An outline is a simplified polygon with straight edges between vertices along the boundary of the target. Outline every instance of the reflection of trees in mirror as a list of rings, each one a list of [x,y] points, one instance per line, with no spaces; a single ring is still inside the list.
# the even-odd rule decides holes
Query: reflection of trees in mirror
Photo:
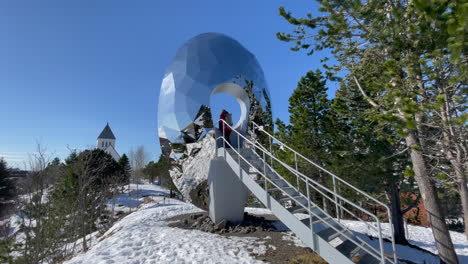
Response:
[[[144,177],[148,179],[150,183],[154,183],[157,179],[158,184],[170,190],[170,197],[173,197],[175,193],[178,193],[177,189],[169,173],[170,161],[167,156],[161,155],[157,162],[151,161],[147,164],[143,170]]]
[[[180,131],[184,143],[192,143],[197,142],[200,138],[200,136],[214,127],[211,115],[211,111],[209,106],[202,105],[199,110],[195,117],[194,121]]]
[[[254,81],[250,80],[239,75],[235,78],[240,82],[243,82],[244,91],[248,94],[250,102],[250,106],[248,118],[248,125],[247,136],[251,138],[255,133],[252,129],[252,121],[258,125],[263,126],[264,129],[271,134],[273,132],[273,128],[271,106],[270,100],[267,92],[265,88],[262,89],[262,94],[265,98],[266,105],[264,110],[260,101],[255,94],[254,91],[255,86]],[[262,145],[268,148],[270,147],[270,143],[266,135],[261,133],[257,133],[256,138]]]

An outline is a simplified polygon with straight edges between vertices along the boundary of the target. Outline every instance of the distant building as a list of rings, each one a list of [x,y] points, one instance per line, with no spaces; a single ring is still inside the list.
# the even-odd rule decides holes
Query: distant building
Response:
[[[120,156],[115,149],[115,143],[116,139],[108,123],[107,124],[103,130],[100,134],[97,139],[97,148],[102,150],[109,154],[117,161],[120,159]]]

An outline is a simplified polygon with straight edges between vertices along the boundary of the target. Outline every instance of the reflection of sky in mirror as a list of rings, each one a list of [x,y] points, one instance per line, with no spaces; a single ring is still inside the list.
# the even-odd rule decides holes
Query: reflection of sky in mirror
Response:
[[[231,38],[221,34],[213,33],[207,33],[196,36],[185,43],[177,52],[167,69],[165,77],[161,85],[158,114],[159,136],[166,138],[173,143],[189,143],[199,139],[199,135],[203,133],[205,126],[194,123],[203,105],[212,107],[212,118],[214,127],[218,127],[217,121],[223,108],[233,114],[232,119],[234,125],[240,118],[241,112],[239,104],[233,96],[228,94],[220,94],[212,95],[213,91],[219,84],[233,82],[239,85],[240,90],[246,88],[246,79],[254,84],[250,92],[258,101],[265,112],[266,108],[266,101],[262,90],[266,88],[263,72],[255,57],[239,43]]]

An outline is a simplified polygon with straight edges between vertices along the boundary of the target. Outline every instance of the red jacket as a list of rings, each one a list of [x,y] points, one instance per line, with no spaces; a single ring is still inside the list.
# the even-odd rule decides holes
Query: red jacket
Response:
[[[231,131],[231,129],[227,124],[222,122],[223,121],[219,120],[219,128],[222,132],[223,130],[223,124],[224,126],[224,131]],[[221,114],[219,119],[221,119],[225,121],[226,121],[226,117],[228,113],[227,111],[223,110]]]

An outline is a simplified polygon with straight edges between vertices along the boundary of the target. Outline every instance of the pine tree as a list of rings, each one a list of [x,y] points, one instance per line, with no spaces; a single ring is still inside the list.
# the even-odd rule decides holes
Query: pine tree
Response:
[[[434,109],[436,102],[454,102],[467,78],[466,47],[466,9],[463,1],[389,1],[319,1],[321,14],[315,17],[310,14],[305,18],[296,18],[280,7],[280,14],[290,23],[297,26],[293,34],[278,33],[278,39],[295,43],[293,50],[307,49],[310,53],[319,50],[330,49],[338,62],[335,66],[326,66],[330,75],[337,71],[343,70],[347,72],[346,79],[356,83],[362,96],[372,107],[375,120],[386,121],[394,129],[404,141],[408,150],[414,176],[420,190],[442,261],[448,263],[459,263],[448,231],[437,194],[431,162],[430,146],[433,142],[427,140],[432,134],[433,126],[442,133],[443,139],[454,147],[446,147],[453,153],[459,153],[458,164],[467,157],[463,148],[466,125],[466,113],[462,114],[457,106]],[[455,177],[466,187],[466,167]],[[439,123],[434,116],[450,116]],[[454,127],[452,134],[445,135],[449,130]],[[466,192],[466,188],[460,188],[461,193]],[[379,74],[380,78],[373,78]]]
[[[415,206],[413,205],[401,210],[400,193],[400,187],[404,179],[403,172],[408,163],[408,158],[401,140],[392,128],[386,123],[380,124],[376,123],[369,114],[371,107],[360,94],[355,84],[351,83],[343,83],[337,92],[333,104],[335,134],[339,135],[334,138],[335,142],[333,151],[334,155],[342,157],[334,165],[333,170],[354,185],[369,193],[374,194],[380,197],[385,193],[390,205],[392,219],[394,227],[394,235],[396,243],[403,244],[408,244],[404,231],[403,220],[403,214]],[[365,197],[356,197],[361,202],[368,199]]]

